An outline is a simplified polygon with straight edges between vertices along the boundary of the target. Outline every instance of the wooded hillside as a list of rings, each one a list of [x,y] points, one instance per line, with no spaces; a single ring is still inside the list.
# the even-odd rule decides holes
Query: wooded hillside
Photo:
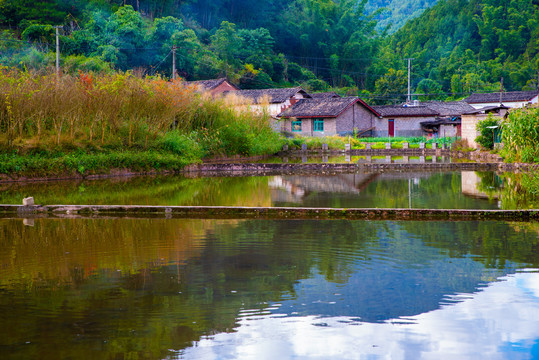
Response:
[[[383,0],[312,0],[283,1],[279,0],[88,0],[0,0],[0,24],[4,29],[0,42],[0,64],[11,66],[44,67],[54,64],[54,25],[63,25],[61,39],[62,64],[65,71],[89,70],[100,71],[139,69],[149,74],[159,73],[169,76],[171,71],[171,48],[177,47],[177,68],[180,75],[188,80],[203,79],[227,75],[245,88],[301,85],[310,90],[327,90],[332,87],[343,93],[357,93],[378,103],[402,101],[407,89],[407,59],[412,58],[412,87],[420,99],[460,98],[474,91],[498,91],[502,77],[504,90],[536,89],[539,73],[538,0],[441,0],[391,35],[384,35],[381,24],[386,20],[384,13],[372,10],[381,6],[392,8],[392,21],[398,22],[396,13],[417,12],[436,1],[432,0],[413,0],[401,2]]]

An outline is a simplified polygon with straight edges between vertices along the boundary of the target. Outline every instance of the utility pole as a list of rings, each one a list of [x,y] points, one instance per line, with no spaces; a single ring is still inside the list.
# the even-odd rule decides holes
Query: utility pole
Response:
[[[503,96],[503,77],[501,77],[501,81],[500,94],[500,106],[504,105],[503,104],[503,100],[502,102]]]
[[[174,81],[176,78],[176,45],[173,45],[172,52],[173,57],[172,58],[172,80]]]
[[[61,26],[54,26],[54,27],[56,31],[56,70],[58,77],[60,74],[60,52],[59,33],[59,28],[63,27]]]
[[[411,102],[411,74],[410,76],[411,70],[411,61],[415,59],[413,58],[408,58],[404,60],[407,60],[408,62],[408,88],[407,103],[410,104]]]

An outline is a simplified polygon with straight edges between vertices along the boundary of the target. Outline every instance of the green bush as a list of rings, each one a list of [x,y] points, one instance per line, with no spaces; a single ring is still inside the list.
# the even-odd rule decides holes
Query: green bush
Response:
[[[176,131],[173,131],[166,134],[160,139],[159,144],[159,148],[170,153],[183,156],[190,159],[203,157],[204,154],[202,149],[199,144],[188,135],[182,134]]]
[[[493,149],[494,145],[494,139],[497,129],[491,127],[500,126],[499,119],[494,118],[491,114],[485,120],[479,121],[477,125],[477,129],[481,134],[474,140],[479,144],[486,149]]]

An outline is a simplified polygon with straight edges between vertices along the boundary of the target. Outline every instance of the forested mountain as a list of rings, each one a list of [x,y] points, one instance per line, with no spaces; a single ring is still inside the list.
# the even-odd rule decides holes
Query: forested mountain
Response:
[[[426,9],[435,4],[439,0],[368,0],[367,7],[366,6],[367,11],[372,12],[382,8],[385,10],[376,16],[378,23],[377,28],[382,30],[387,28],[389,26],[388,32],[392,33],[399,29],[408,21],[419,16]]]
[[[190,80],[229,75],[244,88],[301,85],[315,91],[333,87],[342,92],[360,93],[381,103],[400,101],[407,90],[407,59],[412,58],[412,86],[420,99],[462,97],[473,91],[497,91],[502,77],[505,90],[536,88],[539,71],[539,0],[441,0],[391,35],[385,35],[380,26],[385,20],[383,13],[371,11],[376,7],[386,6],[393,9],[393,16],[421,9],[436,2],[432,0],[391,1],[387,0],[312,0],[153,0],[0,0],[0,26],[4,29],[0,41],[0,64],[33,67],[53,64],[54,25],[62,25],[61,47],[63,67],[67,71],[121,69],[140,69],[150,74],[161,73],[170,76],[172,45],[177,48],[177,68],[180,75]]]
[[[436,5],[426,11],[419,17],[409,22],[386,41],[376,61],[380,71],[392,68],[404,68],[404,58],[413,58],[413,76],[418,86],[418,92],[450,92],[461,95],[474,91],[498,91],[502,77],[505,90],[517,90],[536,88],[539,71],[539,6],[538,0],[440,0]]]

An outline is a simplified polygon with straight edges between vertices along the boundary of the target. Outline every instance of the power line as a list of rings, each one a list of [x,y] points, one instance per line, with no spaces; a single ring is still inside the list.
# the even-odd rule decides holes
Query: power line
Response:
[[[172,53],[172,49],[171,51],[169,51],[165,57],[161,60],[157,66],[155,66],[151,75],[155,75],[155,72],[156,74],[158,68],[163,64],[170,55]]]

